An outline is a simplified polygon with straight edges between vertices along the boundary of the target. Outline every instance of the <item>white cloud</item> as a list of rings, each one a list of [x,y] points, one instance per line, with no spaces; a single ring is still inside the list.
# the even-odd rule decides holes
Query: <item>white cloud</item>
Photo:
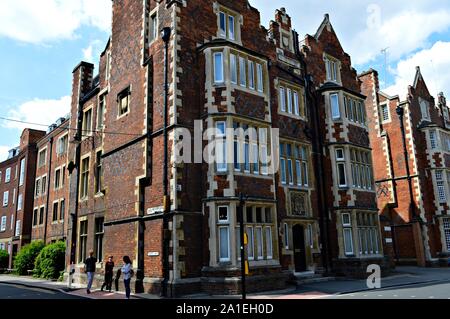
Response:
[[[9,150],[13,148],[12,147],[4,146],[0,146],[0,162],[5,161],[7,159]]]
[[[437,41],[430,49],[425,49],[418,52],[399,62],[394,70],[395,78],[395,83],[384,91],[391,95],[399,95],[403,100],[406,96],[408,86],[413,84],[416,71],[416,66],[420,66],[423,77],[431,94],[436,97],[439,92],[446,92],[450,86],[450,73],[446,71],[450,69],[450,42]]]
[[[100,54],[103,48],[104,43],[99,40],[95,40],[90,43],[88,47],[84,49],[82,49],[83,57],[83,61],[93,63],[97,62],[98,58],[97,58]]]
[[[58,118],[66,116],[70,112],[71,96],[65,96],[58,100],[50,100],[36,99],[24,103],[16,108],[9,111],[7,115],[10,119],[21,121],[26,123],[21,123],[9,121],[3,121],[2,126],[6,128],[15,128],[21,130],[27,128],[31,128],[41,130],[46,130],[48,126],[55,122]],[[26,124],[28,123],[33,123],[35,124]],[[36,124],[43,124],[41,125],[34,125]]]
[[[364,0],[356,1],[340,0],[328,1],[306,0],[284,0],[280,2],[269,0],[250,0],[251,4],[261,11],[262,18],[261,23],[267,27],[269,21],[274,19],[274,10],[285,6],[288,14],[292,17],[294,26],[301,35],[308,33],[313,35],[319,26],[325,13],[329,13],[331,21],[344,48],[351,56],[354,64],[361,65],[368,63],[373,63],[375,58],[381,58],[380,50],[389,47],[390,61],[393,62],[419,49],[425,48],[429,45],[428,41],[430,36],[435,33],[444,32],[450,30],[450,2],[438,0],[410,0],[406,7],[404,1],[381,0]]]
[[[92,26],[106,32],[110,32],[111,22],[111,0],[41,0],[37,1],[21,0],[2,0],[0,3],[0,36],[2,36],[28,43],[39,44],[61,39],[69,39],[75,37],[75,32],[83,25]]]

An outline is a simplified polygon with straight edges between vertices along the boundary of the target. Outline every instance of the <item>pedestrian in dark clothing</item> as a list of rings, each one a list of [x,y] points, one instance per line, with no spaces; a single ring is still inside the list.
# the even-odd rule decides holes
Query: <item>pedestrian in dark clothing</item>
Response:
[[[118,293],[119,289],[119,283],[121,275],[121,269],[122,268],[118,269],[116,274],[115,281],[115,291],[117,291]]]
[[[90,294],[95,274],[96,268],[97,259],[92,255],[94,255],[94,251],[90,250],[89,255],[90,257],[86,259],[85,264],[85,271],[87,274],[88,279],[87,290],[87,294]]]
[[[130,286],[131,282],[131,279],[134,273],[132,266],[131,260],[128,256],[124,256],[123,259],[124,264],[121,271],[124,276],[124,282],[126,293],[126,298],[130,300],[131,290]]]
[[[101,291],[103,291],[106,286],[106,290],[109,290],[110,293],[112,289],[113,274],[114,272],[114,267],[113,256],[110,256],[105,264],[105,271],[104,278],[104,282],[102,286]]]

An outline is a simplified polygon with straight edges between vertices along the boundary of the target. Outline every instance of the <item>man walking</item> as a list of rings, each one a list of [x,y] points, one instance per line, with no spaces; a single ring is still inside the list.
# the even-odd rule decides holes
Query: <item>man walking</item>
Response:
[[[90,294],[95,274],[96,268],[97,259],[92,255],[94,255],[94,251],[90,250],[89,255],[90,257],[86,259],[85,264],[85,272],[87,273],[88,281],[87,290],[87,294]]]

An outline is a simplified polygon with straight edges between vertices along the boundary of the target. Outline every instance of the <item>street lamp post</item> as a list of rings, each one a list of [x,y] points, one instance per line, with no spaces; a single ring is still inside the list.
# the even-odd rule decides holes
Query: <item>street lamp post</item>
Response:
[[[244,217],[244,208],[245,202],[244,195],[241,193],[239,197],[239,204],[237,213],[239,221],[240,227],[240,245],[241,267],[241,272],[242,280],[241,278],[242,294],[242,299],[245,300],[246,298],[246,274],[247,266],[246,268],[245,250],[246,240],[245,240]]]
[[[161,32],[161,36],[165,46],[164,59],[164,100],[163,123],[164,152],[163,183],[163,192],[164,190],[163,205],[164,209],[163,216],[163,235],[162,233],[163,241],[163,277],[161,293],[161,297],[168,297],[167,288],[169,280],[169,242],[168,233],[170,206],[170,202],[168,186],[168,93],[169,89],[168,84],[168,55],[169,43],[171,35],[171,27],[164,27]]]

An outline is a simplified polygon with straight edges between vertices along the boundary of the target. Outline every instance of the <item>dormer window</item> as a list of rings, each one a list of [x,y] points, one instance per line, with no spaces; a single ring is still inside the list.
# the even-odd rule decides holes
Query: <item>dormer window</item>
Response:
[[[420,100],[420,105],[422,117],[423,120],[430,120],[429,105],[428,101],[421,99]]]
[[[335,82],[339,82],[340,80],[339,71],[340,73],[339,66],[339,61],[329,56],[326,56],[325,59],[327,81]]]
[[[239,36],[238,35],[238,27],[237,22],[239,21],[238,14],[233,12],[230,10],[221,7],[218,13],[218,23],[219,31],[218,36],[229,40],[234,41],[238,40]]]

